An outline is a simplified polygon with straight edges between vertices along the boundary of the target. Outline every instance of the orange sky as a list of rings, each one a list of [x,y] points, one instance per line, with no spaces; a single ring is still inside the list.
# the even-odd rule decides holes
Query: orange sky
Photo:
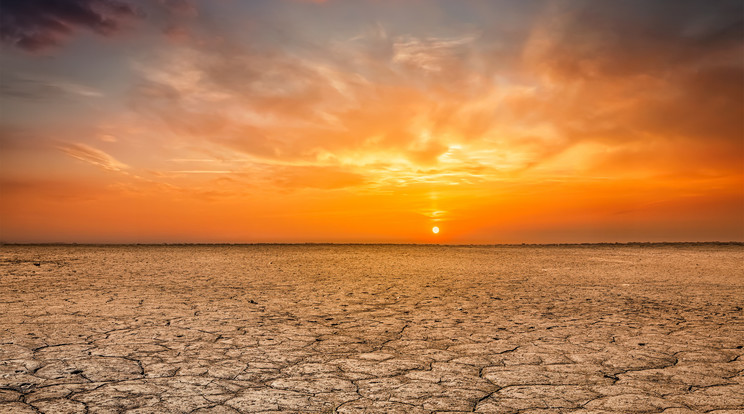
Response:
[[[744,240],[744,7],[740,1],[572,1],[300,1],[210,2],[162,0],[157,2],[76,0],[61,8],[50,8],[50,0],[4,3],[0,121],[0,240],[6,242],[367,242],[512,243]]]

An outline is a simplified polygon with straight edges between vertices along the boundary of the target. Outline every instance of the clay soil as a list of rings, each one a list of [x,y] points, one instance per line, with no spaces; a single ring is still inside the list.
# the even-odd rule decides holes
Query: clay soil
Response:
[[[518,413],[743,413],[744,401],[744,246],[706,244],[702,245],[507,246],[469,247],[369,245],[145,246],[0,246],[0,413],[438,413],[451,412]]]

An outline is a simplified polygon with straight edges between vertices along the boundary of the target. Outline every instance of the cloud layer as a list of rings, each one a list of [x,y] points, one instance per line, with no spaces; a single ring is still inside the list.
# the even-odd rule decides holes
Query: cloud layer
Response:
[[[454,183],[481,178],[501,179],[512,173],[548,169],[547,174],[567,169],[576,174],[612,175],[625,165],[641,164],[652,158],[659,163],[626,173],[696,173],[695,161],[716,162],[719,168],[735,169],[741,160],[742,66],[742,26],[735,2],[720,2],[719,7],[701,7],[697,2],[662,5],[634,2],[599,7],[593,2],[552,3],[536,18],[530,30],[511,34],[516,48],[504,48],[500,34],[475,30],[455,36],[418,36],[391,32],[379,23],[348,39],[334,42],[322,54],[297,54],[292,48],[270,49],[244,46],[223,37],[206,49],[202,44],[177,48],[138,67],[143,79],[133,96],[133,106],[159,128],[163,128],[199,146],[241,153],[265,163],[330,166],[369,176],[367,182],[410,182],[448,173]],[[559,158],[582,157],[556,166],[552,164]]]
[[[210,211],[209,202],[230,207],[225,215],[240,223],[237,238],[257,232],[267,239],[294,234],[291,226],[305,229],[303,241],[322,234],[379,241],[421,240],[406,233],[435,223],[460,227],[461,233],[441,232],[456,241],[489,241],[498,229],[512,236],[497,241],[519,241],[520,230],[539,242],[560,233],[599,241],[602,233],[640,241],[666,234],[744,239],[744,224],[737,220],[744,202],[744,61],[744,6],[739,0],[691,1],[473,1],[454,2],[305,1],[199,2],[164,0],[147,4],[144,11],[122,1],[8,2],[3,41],[29,51],[61,45],[73,32],[84,29],[109,37],[137,16],[147,16],[132,42],[105,56],[106,71],[92,63],[74,74],[68,68],[83,61],[98,62],[99,56],[66,55],[64,47],[48,74],[14,72],[3,82],[2,92],[29,121],[9,121],[25,138],[52,149],[43,163],[15,137],[4,140],[24,164],[10,181],[29,183],[42,172],[54,171],[74,182],[87,175],[112,206],[130,205],[165,209],[176,201],[197,211]],[[371,223],[382,220],[396,224],[382,236]],[[345,217],[344,230],[333,230],[333,216]],[[40,56],[17,54],[24,65]],[[212,230],[233,227],[223,222]],[[689,231],[669,230],[689,225]],[[116,79],[101,74],[120,73]]]

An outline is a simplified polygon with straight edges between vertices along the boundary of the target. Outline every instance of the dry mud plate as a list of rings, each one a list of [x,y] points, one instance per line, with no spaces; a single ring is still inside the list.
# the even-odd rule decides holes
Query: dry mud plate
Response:
[[[490,247],[380,246],[2,246],[0,252],[0,413],[459,413],[744,413],[744,247],[734,245],[656,246]]]

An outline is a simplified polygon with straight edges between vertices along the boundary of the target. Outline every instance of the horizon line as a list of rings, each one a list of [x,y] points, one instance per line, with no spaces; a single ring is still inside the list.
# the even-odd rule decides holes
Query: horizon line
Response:
[[[543,243],[434,243],[427,243],[361,242],[234,242],[146,242],[114,242],[110,243],[106,242],[0,242],[0,246],[127,246],[428,246],[451,247],[510,247],[573,246],[606,246],[671,245],[725,245],[744,246],[744,241],[634,241],[632,242],[565,242]]]

